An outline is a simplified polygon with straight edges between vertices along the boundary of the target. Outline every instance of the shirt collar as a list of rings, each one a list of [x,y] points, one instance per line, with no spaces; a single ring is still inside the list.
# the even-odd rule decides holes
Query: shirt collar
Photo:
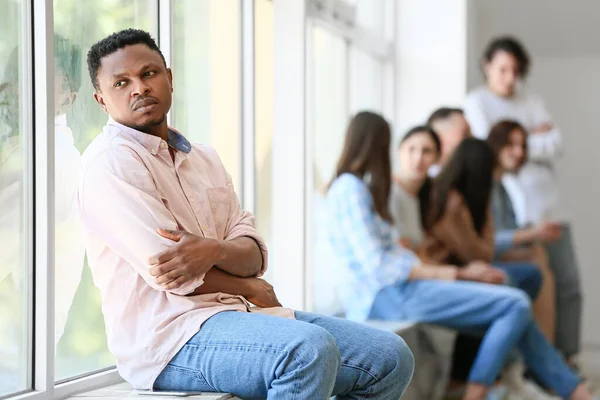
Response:
[[[113,119],[110,116],[107,125],[118,127],[121,131],[131,137],[146,148],[151,154],[156,154],[162,141],[159,137],[142,132],[117,122]],[[186,138],[173,128],[169,128],[167,145],[169,145],[177,150],[187,154],[191,152],[191,144]]]

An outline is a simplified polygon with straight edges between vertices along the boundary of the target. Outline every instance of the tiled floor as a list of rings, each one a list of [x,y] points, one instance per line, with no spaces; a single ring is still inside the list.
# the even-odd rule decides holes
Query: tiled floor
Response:
[[[159,394],[154,394],[150,395],[146,394],[141,394],[137,391],[133,390],[131,386],[127,383],[122,383],[120,384],[84,393],[71,397],[70,400],[99,400],[99,398],[110,400],[124,399],[149,400],[200,399],[203,400],[234,400],[238,399],[228,394],[206,394],[190,396],[171,396]]]

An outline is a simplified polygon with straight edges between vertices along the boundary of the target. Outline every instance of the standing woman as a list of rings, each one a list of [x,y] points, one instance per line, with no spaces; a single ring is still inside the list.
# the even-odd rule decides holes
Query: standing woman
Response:
[[[529,133],[527,138],[528,162],[515,174],[505,174],[502,181],[512,201],[517,221],[521,227],[530,224],[537,225],[550,218],[556,219],[559,201],[555,165],[562,150],[562,137],[540,97],[530,92],[523,83],[529,71],[530,59],[523,45],[511,37],[500,37],[491,41],[483,55],[482,66],[485,77],[485,84],[471,92],[468,96],[464,110],[474,135],[486,140],[492,126],[502,120],[512,120],[517,122]],[[571,361],[580,350],[582,299],[578,268],[568,223],[561,223],[558,241],[547,245],[550,267],[556,280],[556,345]]]

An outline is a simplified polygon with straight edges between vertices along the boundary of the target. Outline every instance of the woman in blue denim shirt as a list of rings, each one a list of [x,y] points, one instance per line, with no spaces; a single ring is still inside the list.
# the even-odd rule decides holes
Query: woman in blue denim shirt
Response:
[[[469,383],[464,398],[468,400],[484,400],[495,381],[509,352],[516,347],[521,351],[528,365],[552,388],[564,399],[589,400],[593,397],[554,348],[547,341],[532,318],[530,301],[525,293],[515,288],[490,284],[504,282],[504,273],[491,267],[478,264],[460,269],[454,266],[435,266],[423,264],[413,252],[400,246],[395,240],[388,205],[391,183],[390,148],[391,135],[388,123],[379,115],[368,112],[361,112],[353,118],[349,126],[342,154],[337,166],[335,177],[329,188],[326,200],[329,218],[325,222],[330,247],[336,257],[334,266],[339,273],[339,293],[349,319],[364,320],[370,318],[396,320],[409,320],[436,324],[463,331],[484,333],[484,339],[469,377]]]
[[[552,327],[556,332],[556,346],[569,360],[579,352],[581,308],[581,290],[577,264],[572,249],[568,244],[569,239],[560,223],[549,221],[543,221],[531,226],[519,227],[512,202],[502,182],[503,175],[517,173],[526,161],[528,151],[526,131],[522,125],[514,121],[501,121],[493,127],[487,140],[498,158],[498,163],[492,196],[492,209],[495,221],[496,237],[496,247],[500,257],[507,259],[532,259],[541,256],[548,263],[546,267],[556,286],[552,291],[551,303],[556,305],[556,320]]]

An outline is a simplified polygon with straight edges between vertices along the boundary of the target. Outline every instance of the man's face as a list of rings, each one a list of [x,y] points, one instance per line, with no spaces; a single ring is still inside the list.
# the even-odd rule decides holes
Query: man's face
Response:
[[[447,120],[441,122],[434,128],[439,134],[442,146],[442,161],[446,161],[450,157],[461,142],[466,138],[471,136],[470,126],[462,114],[457,112],[451,115]]]
[[[103,58],[98,73],[98,83],[99,89],[94,95],[97,102],[115,121],[143,132],[148,132],[165,121],[172,102],[172,79],[171,70],[165,67],[164,63],[159,53],[142,44],[138,44],[125,47]]]

